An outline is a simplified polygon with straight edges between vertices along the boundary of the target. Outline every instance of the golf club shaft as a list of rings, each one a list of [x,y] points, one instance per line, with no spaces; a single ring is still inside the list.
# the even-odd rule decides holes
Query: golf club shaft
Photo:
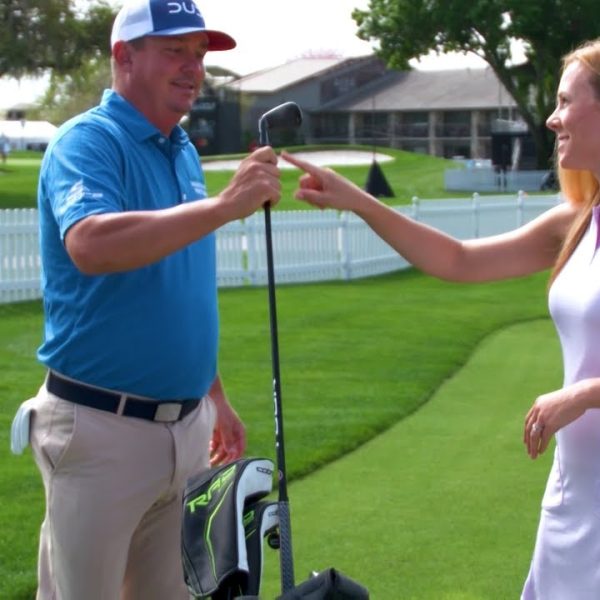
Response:
[[[266,203],[264,207],[265,219],[266,246],[267,260],[268,286],[270,321],[272,362],[273,385],[273,394],[275,414],[275,431],[278,469],[279,473],[278,481],[279,501],[288,502],[286,474],[281,393],[279,358],[278,333],[274,268],[270,204]]]
[[[265,217],[268,283],[272,359],[273,377],[273,393],[275,416],[275,435],[278,470],[278,508],[280,543],[280,565],[282,594],[294,588],[294,574],[291,535],[291,524],[287,486],[281,393],[277,319],[272,235],[270,206],[267,202],[264,207]]]
[[[275,418],[275,436],[278,472],[278,507],[280,546],[280,564],[281,586],[282,594],[294,588],[294,573],[291,534],[291,523],[287,487],[281,392],[277,317],[274,266],[270,204],[266,202],[264,206],[268,289],[270,322],[274,404]],[[268,134],[265,127],[260,127],[260,139],[261,145],[269,145]]]

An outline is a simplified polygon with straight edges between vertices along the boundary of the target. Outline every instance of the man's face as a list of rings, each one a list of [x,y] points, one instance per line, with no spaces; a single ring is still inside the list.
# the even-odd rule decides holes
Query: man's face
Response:
[[[128,69],[126,96],[152,122],[165,133],[169,132],[191,108],[200,91],[205,76],[204,65],[204,58],[207,51],[208,41],[206,34],[200,32],[176,36],[149,36],[133,44],[129,44],[131,60]]]

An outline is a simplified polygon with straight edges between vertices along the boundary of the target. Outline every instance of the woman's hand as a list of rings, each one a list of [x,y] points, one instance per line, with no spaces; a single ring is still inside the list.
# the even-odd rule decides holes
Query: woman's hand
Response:
[[[590,395],[596,395],[585,380],[562,389],[539,396],[525,417],[524,440],[529,455],[533,460],[546,450],[552,437],[556,432],[582,415],[589,406]]]
[[[318,167],[307,161],[302,160],[283,151],[280,156],[286,161],[304,171],[299,180],[299,188],[295,194],[296,198],[319,208],[331,208],[342,210],[356,211],[364,204],[374,199],[357,186],[347,179],[330,169]]]

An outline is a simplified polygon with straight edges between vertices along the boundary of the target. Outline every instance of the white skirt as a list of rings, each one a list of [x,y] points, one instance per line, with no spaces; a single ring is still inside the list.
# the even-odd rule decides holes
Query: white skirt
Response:
[[[553,463],[542,502],[542,510],[531,567],[521,596],[522,600],[600,600],[600,448],[596,447],[597,434],[590,436],[591,431],[598,431],[598,411],[591,410],[558,433]]]

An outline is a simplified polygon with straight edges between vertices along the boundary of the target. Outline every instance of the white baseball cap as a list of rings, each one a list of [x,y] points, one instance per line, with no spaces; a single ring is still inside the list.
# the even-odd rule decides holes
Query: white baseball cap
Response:
[[[180,0],[176,1],[158,0],[127,0],[116,17],[113,25],[111,37],[111,48],[119,41],[129,41],[146,36],[165,36],[180,35],[196,32],[202,32],[206,34],[209,41],[208,50],[229,50],[236,46],[235,40],[224,32],[207,29],[199,8],[194,0]]]

